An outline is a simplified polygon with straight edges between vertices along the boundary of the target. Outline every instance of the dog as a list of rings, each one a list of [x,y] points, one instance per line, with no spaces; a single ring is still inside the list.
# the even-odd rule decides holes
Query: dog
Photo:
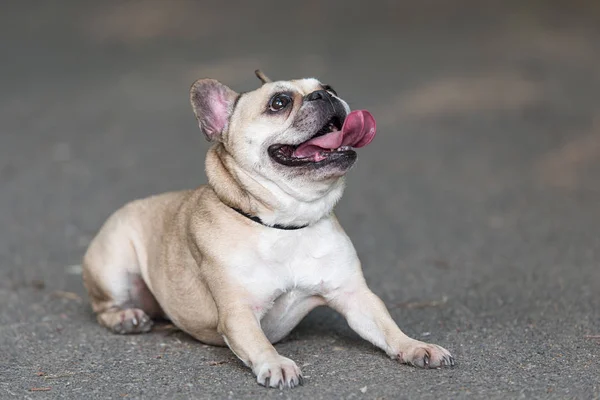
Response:
[[[354,331],[398,361],[423,368],[437,368],[454,365],[454,359],[446,349],[410,338],[399,329],[381,300],[367,287],[355,249],[332,211],[344,191],[346,174],[358,158],[354,149],[367,145],[375,136],[376,124],[372,115],[366,110],[351,111],[347,103],[330,87],[312,78],[274,82],[257,70],[262,85],[256,90],[239,94],[214,79],[199,79],[190,89],[190,101],[201,131],[213,144],[206,156],[207,184],[193,190],[167,193],[131,202],[110,216],[90,245],[83,259],[83,280],[99,323],[115,333],[123,334],[149,332],[154,319],[165,318],[196,339],[206,344],[228,346],[243,363],[252,369],[260,385],[273,388],[289,388],[303,384],[302,374],[295,362],[278,354],[273,344],[281,340],[315,307],[325,305],[341,313]]]

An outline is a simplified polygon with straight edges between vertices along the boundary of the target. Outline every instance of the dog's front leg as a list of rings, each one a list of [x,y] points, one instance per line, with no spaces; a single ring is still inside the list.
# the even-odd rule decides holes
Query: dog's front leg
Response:
[[[341,313],[347,320],[349,326],[363,338],[382,349],[391,357],[405,363],[424,368],[435,368],[454,365],[454,359],[448,351],[440,346],[426,343],[413,339],[404,334],[391,317],[383,301],[368,288],[361,273],[357,274],[354,279],[326,297],[329,306]]]
[[[248,305],[240,304],[227,304],[226,309],[220,309],[218,330],[231,350],[248,366],[253,370],[259,384],[268,387],[292,387],[303,384],[303,380],[301,372],[294,361],[280,355],[269,341],[260,326],[258,319]]]

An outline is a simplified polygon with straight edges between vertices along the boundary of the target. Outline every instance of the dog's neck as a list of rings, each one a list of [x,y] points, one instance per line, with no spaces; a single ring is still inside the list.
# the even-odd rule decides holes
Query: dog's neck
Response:
[[[299,191],[289,187],[282,187],[276,183],[257,175],[252,175],[241,167],[225,149],[222,144],[218,143],[209,150],[206,160],[206,173],[210,185],[222,202],[231,207],[236,208],[250,215],[258,217],[265,225],[297,226],[310,225],[331,214],[335,205],[342,195],[344,188],[344,179],[342,178],[323,188]]]

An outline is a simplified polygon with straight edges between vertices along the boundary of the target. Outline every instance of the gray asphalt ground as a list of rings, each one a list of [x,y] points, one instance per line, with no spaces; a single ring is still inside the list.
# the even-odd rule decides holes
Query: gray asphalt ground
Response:
[[[142,2],[5,2],[0,13],[0,301],[0,398],[250,398],[370,399],[509,398],[600,398],[600,338],[600,279],[600,6],[595,1],[336,1],[208,3],[155,0]],[[147,195],[205,184],[203,161],[208,146],[198,130],[187,100],[189,84],[203,75],[218,79],[240,91],[259,85],[252,72],[258,67],[279,80],[313,75],[334,86],[353,107],[370,109],[378,121],[378,138],[360,153],[337,213],[361,256],[369,284],[388,305],[394,318],[409,335],[446,346],[459,362],[454,369],[425,371],[398,364],[356,336],[338,315],[324,308],[311,313],[277,349],[297,362],[308,379],[305,387],[281,392],[258,387],[252,375],[227,349],[208,347],[163,324],[149,335],[116,336],[97,325],[86,300],[78,265],[88,243],[108,215],[127,201]]]

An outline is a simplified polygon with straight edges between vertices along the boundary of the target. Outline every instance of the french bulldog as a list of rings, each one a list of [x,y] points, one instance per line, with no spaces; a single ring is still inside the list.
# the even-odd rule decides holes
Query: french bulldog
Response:
[[[354,331],[399,362],[425,368],[454,366],[454,359],[446,349],[410,338],[399,329],[381,300],[367,287],[355,249],[333,213],[334,206],[340,199],[344,190],[346,174],[358,158],[355,150],[370,143],[376,134],[376,121],[366,110],[351,111],[347,103],[330,87],[313,78],[273,82],[257,70],[263,84],[254,91],[238,93],[214,79],[199,79],[190,89],[190,101],[201,131],[213,144],[206,157],[207,184],[192,190],[167,193],[131,202],[114,213],[91,242],[83,261],[83,280],[99,323],[117,334],[149,332],[155,318],[167,318],[179,328],[203,343],[229,347],[238,358],[254,372],[260,385],[275,388],[289,388],[303,384],[302,372],[293,360],[279,355],[273,344],[281,340],[315,307],[325,305],[341,313]]]

